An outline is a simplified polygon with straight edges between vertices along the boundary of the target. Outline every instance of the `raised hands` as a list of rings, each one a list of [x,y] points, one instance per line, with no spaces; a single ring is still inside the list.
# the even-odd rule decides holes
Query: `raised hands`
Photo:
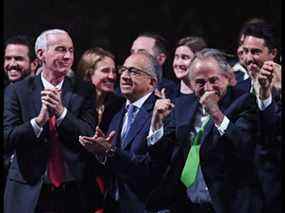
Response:
[[[200,97],[199,101],[201,104],[205,109],[211,116],[216,124],[219,125],[221,124],[224,117],[224,116],[219,107],[218,103],[220,99],[220,96],[215,92],[217,91],[207,91]]]
[[[263,100],[269,97],[271,93],[271,89],[274,77],[275,81],[274,83],[277,84],[276,82],[278,82],[278,78],[281,79],[280,77],[281,75],[281,66],[277,64],[272,61],[265,61],[263,65],[258,74],[257,78],[259,86],[259,88],[258,95],[259,93],[259,98]]]
[[[64,107],[61,100],[61,90],[57,89],[46,89],[41,92],[41,100],[42,104],[41,109],[39,114],[36,118],[36,121],[38,125],[43,126],[48,120],[52,115],[56,115],[58,118],[64,110]]]
[[[96,127],[96,129],[95,133],[93,137],[83,136],[79,136],[79,141],[83,146],[86,149],[90,152],[94,154],[103,155],[107,155],[110,150],[112,149],[112,145],[111,143],[116,133],[115,131],[110,132],[109,135],[105,135],[99,127]]]
[[[52,115],[54,114],[58,116],[59,115],[63,112],[64,108],[64,107],[61,100],[61,90],[57,89],[46,89],[41,92],[41,97],[42,103],[46,105],[48,107],[50,115]]]
[[[155,93],[156,96],[160,98],[156,101],[153,111],[153,113],[151,123],[151,127],[153,131],[157,130],[158,129],[162,126],[163,122],[163,121],[170,113],[174,107],[174,105],[171,101],[170,99],[166,98],[165,91],[164,87],[161,91],[156,90]]]

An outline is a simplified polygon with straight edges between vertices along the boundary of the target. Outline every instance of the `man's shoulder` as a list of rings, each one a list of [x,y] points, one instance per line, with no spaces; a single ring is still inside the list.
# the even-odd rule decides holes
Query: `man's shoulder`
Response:
[[[17,90],[19,89],[22,90],[26,88],[28,88],[34,84],[35,80],[35,76],[28,76],[24,78],[15,82],[12,82],[7,85],[6,89],[11,88],[9,89],[13,88]]]

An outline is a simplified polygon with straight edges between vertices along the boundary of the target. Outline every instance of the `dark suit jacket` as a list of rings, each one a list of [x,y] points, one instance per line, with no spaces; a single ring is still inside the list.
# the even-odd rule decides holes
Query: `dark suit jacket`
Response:
[[[118,181],[120,198],[119,201],[121,212],[144,212],[144,201],[147,195],[150,191],[158,182],[162,174],[162,172],[166,166],[164,160],[160,158],[160,153],[166,151],[167,147],[148,147],[146,139],[148,135],[151,119],[153,109],[156,99],[153,93],[143,105],[136,116],[133,124],[130,129],[130,133],[126,140],[126,144],[123,148],[121,145],[120,135],[122,126],[122,122],[125,112],[125,104],[122,108],[114,117],[110,125],[109,132],[115,130],[117,134],[112,143],[118,148],[116,155],[108,160],[106,166],[109,170],[111,174]],[[114,178],[111,177],[108,190],[110,197],[112,192],[114,192],[115,188]]]
[[[173,81],[163,78],[162,78],[158,84],[157,87],[160,91],[163,88],[165,88],[166,96],[167,98],[174,99],[179,95],[179,90],[177,90],[177,84]]]
[[[255,164],[258,176],[262,189],[263,196],[264,202],[264,212],[282,212],[282,203],[281,182],[281,167],[282,169],[281,160],[282,145],[281,114],[281,93],[274,88],[272,90],[272,103],[267,109],[263,111],[259,111],[258,115],[258,126],[259,130],[258,133],[260,133],[256,139],[257,143],[255,153]],[[249,93],[251,86],[251,80],[247,79],[238,83],[236,87],[243,91]]]
[[[252,133],[256,132],[256,106],[254,97],[247,94],[242,95],[239,91],[229,88],[227,95],[220,101],[220,106],[225,115],[229,118],[230,122],[228,128],[223,136],[220,136],[216,127],[211,119],[201,140],[200,157],[200,161],[201,169],[211,197],[213,202],[213,206],[216,213],[248,213],[253,212],[257,213],[261,211],[262,204],[260,196],[260,190],[253,164],[253,155],[255,148],[255,144]],[[198,101],[194,95],[178,97],[175,103],[175,109],[171,116],[173,121],[169,128],[175,129],[176,139],[176,147],[172,155],[171,161],[160,187],[153,191],[148,200],[148,206],[153,209],[160,209],[154,207],[159,204],[161,208],[169,208],[176,212],[187,212],[191,211],[191,202],[187,199],[186,188],[179,180],[191,146],[189,139],[189,133],[193,127],[194,118],[199,105]],[[163,142],[164,138],[160,140]]]
[[[106,98],[104,103],[105,107],[105,109],[103,113],[101,122],[99,126],[101,130],[105,133],[107,132],[111,121],[116,113],[119,112],[122,106],[125,102],[125,98],[121,96],[118,96],[114,94],[110,93]]]
[[[7,151],[15,152],[15,157],[11,164],[7,180],[4,205],[5,211],[10,213],[15,212],[33,212],[39,196],[44,174],[46,170],[51,144],[48,135],[48,123],[43,127],[43,131],[38,139],[31,125],[30,120],[39,114],[41,107],[41,92],[44,88],[41,80],[41,76],[38,75],[10,85],[5,89],[4,110],[4,135]],[[58,131],[61,142],[65,162],[66,162],[73,177],[78,181],[82,180],[82,170],[85,164],[84,159],[86,152],[82,147],[78,141],[79,135],[93,135],[95,130],[96,123],[95,110],[95,98],[93,95],[93,88],[86,83],[78,82],[66,77],[62,87],[62,97],[63,105],[67,108],[67,112],[66,116],[58,127]],[[14,203],[17,199],[17,204]]]
[[[265,208],[264,212],[278,213],[282,212],[282,151],[282,138],[281,109],[282,109],[280,100],[278,101],[276,97],[280,97],[277,93],[273,98],[272,103],[263,111],[259,111],[259,118],[260,138],[258,141],[255,158],[258,175],[262,187],[264,198]]]

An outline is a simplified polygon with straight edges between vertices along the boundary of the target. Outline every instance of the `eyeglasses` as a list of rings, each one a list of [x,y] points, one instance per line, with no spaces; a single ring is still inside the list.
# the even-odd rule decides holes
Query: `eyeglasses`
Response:
[[[133,67],[118,66],[118,74],[121,75],[122,75],[123,72],[127,71],[127,74],[132,77],[140,76],[141,74],[145,74],[151,77],[153,77],[152,75],[140,69]]]

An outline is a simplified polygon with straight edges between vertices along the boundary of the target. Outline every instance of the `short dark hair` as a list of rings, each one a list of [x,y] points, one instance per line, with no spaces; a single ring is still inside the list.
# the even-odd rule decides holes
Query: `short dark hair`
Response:
[[[168,43],[166,39],[162,36],[158,34],[150,32],[144,32],[140,34],[139,34],[137,38],[140,37],[146,37],[151,38],[155,40],[154,48],[156,48],[157,49],[158,53],[164,53],[167,57],[168,55]]]
[[[194,36],[189,36],[181,39],[177,42],[176,47],[177,48],[181,46],[186,46],[194,53],[195,53],[207,47],[207,45],[205,41],[202,37]]]
[[[24,35],[17,35],[12,37],[11,37],[7,39],[4,45],[4,49],[6,49],[6,47],[10,44],[14,44],[23,45],[28,47],[28,56],[30,60],[31,61],[35,59],[36,57],[35,53],[33,49],[31,40],[28,36]]]
[[[265,21],[259,21],[255,22],[250,22],[244,25],[240,33],[240,39],[243,34],[244,37],[249,36],[253,36],[262,39],[264,39],[265,44],[268,48],[270,51],[275,48],[277,48],[277,41],[276,39],[274,30],[272,25],[271,25]]]

